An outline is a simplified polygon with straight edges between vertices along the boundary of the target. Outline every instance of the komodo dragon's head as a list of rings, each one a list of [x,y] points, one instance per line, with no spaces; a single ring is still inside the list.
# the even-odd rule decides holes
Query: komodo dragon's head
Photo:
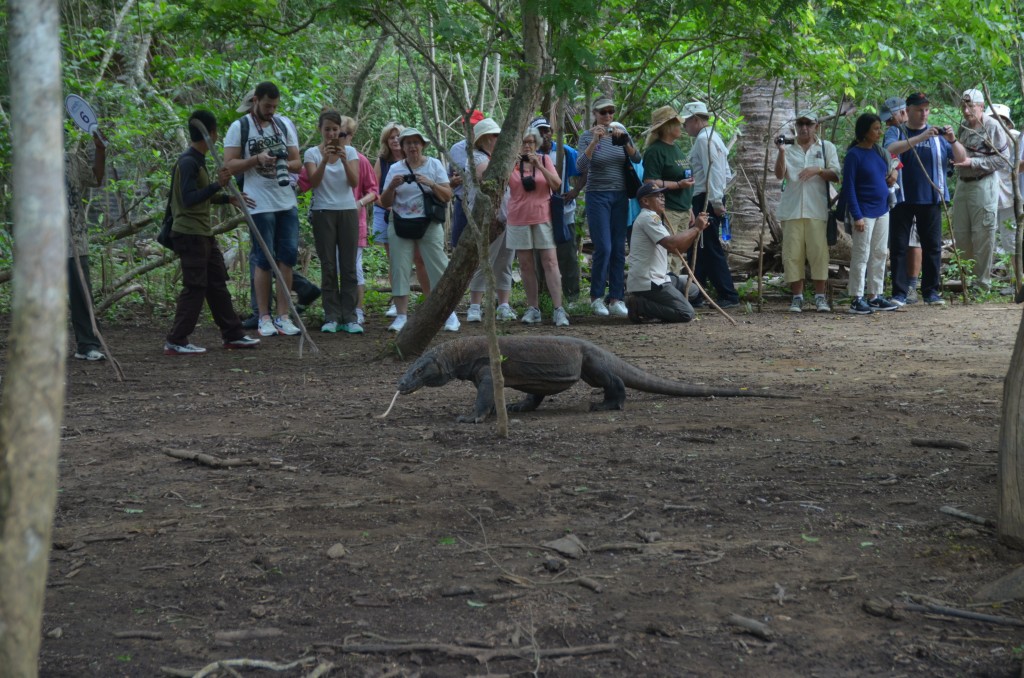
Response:
[[[435,356],[435,351],[432,350],[420,357],[407,371],[400,380],[398,386],[399,392],[404,395],[412,393],[425,386],[434,387],[442,386],[450,381],[451,375],[441,364]]]

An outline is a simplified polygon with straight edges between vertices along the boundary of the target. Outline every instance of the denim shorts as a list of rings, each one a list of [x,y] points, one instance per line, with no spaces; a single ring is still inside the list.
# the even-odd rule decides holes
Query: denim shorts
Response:
[[[373,226],[372,230],[373,236],[373,241],[375,245],[384,245],[388,244],[388,225],[385,221],[386,210],[374,204],[373,211]]]
[[[276,261],[290,267],[294,267],[297,261],[299,224],[297,207],[286,210],[253,214],[252,218],[259,232],[265,241]],[[253,243],[250,252],[250,261],[256,266],[263,270],[271,270],[271,267],[258,243]]]

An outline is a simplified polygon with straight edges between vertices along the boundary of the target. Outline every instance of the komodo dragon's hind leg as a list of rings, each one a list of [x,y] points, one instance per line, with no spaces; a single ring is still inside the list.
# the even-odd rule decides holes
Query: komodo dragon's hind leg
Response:
[[[625,394],[625,386],[621,378],[614,374],[602,369],[584,365],[581,375],[581,379],[591,386],[604,389],[605,397],[601,403],[591,403],[590,411],[615,410],[624,410]]]
[[[525,398],[515,403],[509,404],[505,407],[508,412],[530,412],[536,410],[544,399],[545,395],[527,394]]]

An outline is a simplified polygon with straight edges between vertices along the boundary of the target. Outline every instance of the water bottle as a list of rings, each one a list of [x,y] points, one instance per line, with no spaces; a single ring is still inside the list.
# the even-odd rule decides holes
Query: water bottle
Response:
[[[720,229],[720,239],[724,242],[729,242],[731,239],[731,228],[730,215],[726,214],[721,218]]]

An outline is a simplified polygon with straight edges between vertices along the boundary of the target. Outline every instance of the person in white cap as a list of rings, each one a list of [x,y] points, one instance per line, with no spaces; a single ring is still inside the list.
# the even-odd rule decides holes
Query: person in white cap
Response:
[[[1009,167],[1009,139],[998,122],[985,113],[984,95],[978,89],[969,89],[962,94],[961,109],[964,120],[958,137],[966,152],[966,157],[953,162],[959,171],[959,179],[953,203],[952,225],[957,247],[962,251],[963,258],[974,261],[975,286],[983,292],[991,288],[991,273],[997,221],[999,182],[997,173],[1000,169]]]
[[[1016,222],[1014,208],[1014,196],[1011,168],[1008,166],[997,170],[1000,184],[997,218],[997,248],[1001,253],[1015,252],[1015,240]],[[1005,128],[1010,138],[1009,152],[1012,158],[1014,154],[1014,142],[1021,133],[1015,129],[1010,114],[1008,105],[995,103],[986,109],[985,113],[996,118]]]
[[[696,280],[705,284],[709,282],[716,288],[719,307],[724,308],[739,306],[739,297],[733,282],[726,254],[720,243],[720,227],[722,219],[726,216],[725,191],[732,176],[727,159],[727,150],[721,136],[709,126],[710,115],[704,102],[692,102],[684,105],[683,110],[684,129],[694,139],[689,158],[695,184],[691,209],[696,213],[706,211],[712,216],[707,231],[693,246],[691,258],[696,258],[693,268]]]
[[[792,144],[777,142],[778,152],[774,168],[775,178],[786,181],[776,214],[783,228],[783,254],[784,276],[793,296],[789,311],[798,313],[802,311],[805,273],[805,261],[809,264],[815,291],[815,307],[818,312],[831,312],[825,293],[828,278],[829,252],[826,237],[826,226],[831,182],[839,181],[840,165],[834,143],[817,138],[818,118],[813,111],[807,110],[799,113],[795,121],[796,136]]]

